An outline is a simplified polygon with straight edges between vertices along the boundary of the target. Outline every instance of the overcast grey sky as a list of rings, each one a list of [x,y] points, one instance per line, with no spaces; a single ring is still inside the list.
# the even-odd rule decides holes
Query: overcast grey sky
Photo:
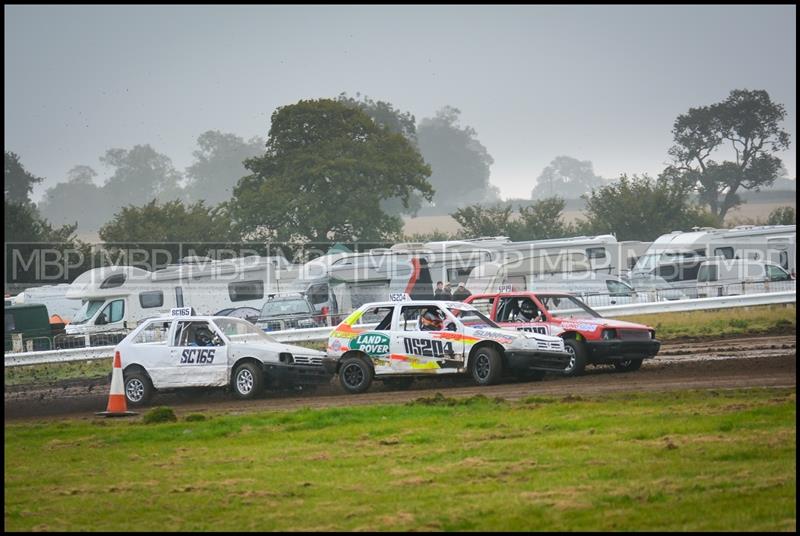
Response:
[[[64,180],[70,167],[82,163],[96,168],[102,180],[109,175],[97,159],[109,148],[149,143],[182,170],[192,163],[197,136],[208,129],[266,138],[270,117],[275,108],[305,99],[360,93],[414,114],[418,122],[447,104],[461,109],[461,124],[472,126],[492,157],[491,182],[500,188],[503,197],[528,197],[541,170],[560,154],[594,162],[595,173],[611,179],[623,172],[658,174],[666,163],[674,119],[691,108],[723,101],[732,89],[764,89],[789,112],[783,127],[791,134],[791,150],[780,154],[792,179],[796,176],[796,6],[534,6],[19,6],[5,6],[5,149],[18,153],[27,169],[47,180],[33,195],[37,201],[46,188]]]

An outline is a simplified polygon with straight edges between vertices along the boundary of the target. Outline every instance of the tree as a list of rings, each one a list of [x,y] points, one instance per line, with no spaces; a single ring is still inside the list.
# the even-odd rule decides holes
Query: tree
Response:
[[[381,240],[401,232],[402,222],[399,217],[386,215],[380,208],[381,201],[398,196],[406,207],[411,195],[417,192],[429,201],[434,193],[427,179],[431,171],[414,147],[401,135],[379,126],[363,111],[329,99],[307,100],[279,108],[273,113],[266,154],[247,160],[245,165],[252,173],[239,181],[230,204],[231,215],[244,236],[279,241],[360,241]]]
[[[159,244],[160,248],[170,251],[174,259],[190,250],[200,255],[204,255],[211,249],[226,247],[233,240],[237,238],[231,228],[231,221],[224,205],[209,208],[201,201],[186,207],[179,199],[160,204],[155,199],[140,207],[126,206],[99,230],[99,237],[112,248],[122,244],[126,247],[137,247],[146,248],[153,244]]]
[[[542,199],[557,196],[562,198],[577,199],[582,195],[589,192],[593,188],[604,186],[607,181],[601,177],[594,174],[593,167],[591,161],[581,161],[568,156],[558,156],[542,172],[537,179],[537,184],[532,191],[531,199]]]
[[[508,236],[511,225],[512,209],[511,205],[482,206],[479,204],[475,204],[460,208],[449,215],[461,225],[464,235],[468,238],[475,238],[487,236]]]
[[[129,150],[117,148],[108,150],[100,159],[103,164],[116,169],[103,187],[115,213],[123,206],[129,204],[140,206],[155,198],[164,201],[179,199],[183,196],[179,184],[182,175],[174,169],[170,158],[157,152],[149,145],[137,145]]]
[[[565,207],[565,201],[558,197],[551,197],[535,202],[529,206],[519,208],[519,219],[513,222],[509,237],[514,241],[547,239],[568,236],[573,230],[572,226],[563,221],[563,211]]]
[[[185,189],[187,198],[192,201],[204,201],[211,206],[232,198],[233,190],[239,180],[249,172],[244,165],[244,160],[263,154],[265,141],[257,136],[247,141],[236,135],[213,130],[209,130],[200,135],[197,140],[199,150],[194,151],[195,162],[186,169],[187,184]]]
[[[633,240],[650,241],[663,234],[676,230],[685,230],[695,226],[713,226],[716,220],[713,215],[688,202],[689,190],[686,184],[681,182],[681,176],[676,176],[674,170],[666,170],[654,181],[645,174],[640,177],[633,175],[630,179],[624,173],[617,182],[583,196],[586,201],[586,220],[579,222],[577,230],[587,234],[598,234],[613,233],[618,240]]]
[[[79,165],[73,167],[68,173],[67,181],[59,183],[45,191],[42,201],[39,205],[39,211],[50,221],[56,224],[64,224],[77,223],[77,228],[83,231],[92,231],[96,230],[113,215],[113,203],[108,199],[106,191],[94,183],[94,178],[98,175],[90,166]]]
[[[401,134],[418,150],[418,144],[415,117],[409,112],[402,112],[395,110],[393,104],[382,101],[375,101],[366,96],[361,97],[358,92],[355,99],[342,92],[336,100],[341,103],[359,109],[371,117],[375,123],[393,132]],[[404,206],[402,200],[396,197],[390,198],[381,202],[381,209],[388,214],[393,215],[407,214],[415,216],[423,205],[423,197],[417,193],[413,193],[409,198],[408,207]]]
[[[677,117],[672,131],[675,144],[669,151],[674,160],[673,166],[699,193],[701,201],[708,206],[721,223],[729,210],[742,202],[737,193],[738,189],[755,190],[771,185],[780,174],[782,163],[775,153],[789,148],[789,134],[778,126],[786,118],[786,112],[783,105],[772,102],[767,92],[763,90],[733,90],[725,101],[707,106],[692,108],[688,112]],[[735,161],[727,160],[720,162],[713,160],[714,155],[726,147],[735,155]]]
[[[29,201],[29,194],[32,192],[34,184],[41,182],[44,178],[35,176],[26,170],[19,160],[19,156],[15,152],[5,151],[5,160],[4,193],[5,199],[14,203],[24,203]]]
[[[794,208],[790,206],[783,206],[775,209],[768,215],[767,225],[789,225],[796,224],[796,212]]]
[[[431,183],[437,193],[433,199],[438,213],[446,213],[468,204],[499,201],[498,190],[489,184],[490,166],[495,162],[484,146],[478,141],[476,131],[468,126],[462,128],[459,124],[460,109],[446,106],[439,110],[434,118],[422,119],[417,130],[420,152],[432,169]]]

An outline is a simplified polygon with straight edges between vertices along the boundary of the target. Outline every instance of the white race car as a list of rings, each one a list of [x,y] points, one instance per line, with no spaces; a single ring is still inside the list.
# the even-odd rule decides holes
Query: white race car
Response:
[[[326,358],[323,352],[307,348],[279,343],[247,321],[231,317],[207,316],[181,316],[149,319],[141,324],[115,347],[115,351],[120,353],[127,404],[137,406],[146,404],[156,390],[190,387],[230,387],[238,398],[247,399],[256,397],[265,386],[289,386],[328,383],[335,373],[335,360]]]
[[[472,306],[461,302],[429,301],[389,301],[365,304],[351,314],[331,332],[328,342],[328,356],[339,357],[337,370],[342,387],[352,394],[366,391],[374,378],[399,387],[407,387],[417,377],[425,375],[470,373],[478,385],[496,384],[506,370],[526,379],[541,379],[545,371],[561,372],[568,366],[570,357],[560,337],[503,330]]]

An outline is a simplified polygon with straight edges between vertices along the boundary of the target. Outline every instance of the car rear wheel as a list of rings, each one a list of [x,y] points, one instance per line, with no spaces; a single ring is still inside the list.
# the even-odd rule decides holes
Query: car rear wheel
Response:
[[[365,392],[371,384],[373,377],[373,369],[362,357],[354,356],[343,360],[339,369],[339,378],[341,386],[349,393],[356,394]]]
[[[583,373],[586,365],[586,351],[585,347],[581,342],[574,339],[565,339],[564,341],[565,349],[570,355],[569,365],[561,372],[565,376],[578,376]]]
[[[497,351],[493,348],[486,346],[478,349],[472,359],[471,369],[473,378],[478,385],[489,385],[497,383],[500,379],[502,375],[502,360]]]
[[[251,362],[246,362],[239,365],[235,370],[232,379],[232,388],[235,396],[240,399],[250,399],[254,398],[260,394],[263,388],[263,375],[259,367],[255,364]]]
[[[154,389],[150,380],[146,373],[140,370],[135,370],[124,374],[124,388],[127,404],[136,407],[146,405],[152,397]]]
[[[614,362],[614,366],[617,371],[624,372],[628,372],[637,370],[642,366],[643,359],[639,358],[640,359],[631,359],[619,361]]]

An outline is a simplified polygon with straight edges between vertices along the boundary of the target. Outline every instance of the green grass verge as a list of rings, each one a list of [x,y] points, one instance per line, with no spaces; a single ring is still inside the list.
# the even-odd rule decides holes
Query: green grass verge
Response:
[[[611,395],[582,398],[533,397],[513,403],[478,397],[456,400],[439,395],[409,404],[223,416],[144,425],[142,419],[47,422],[5,425],[5,529],[11,531],[45,530],[180,531],[388,530],[541,531],[609,530],[686,531],[792,531],[796,529],[796,392],[791,388]]]
[[[649,325],[655,328],[659,339],[666,341],[673,341],[685,338],[704,338],[769,334],[771,333],[792,334],[796,329],[796,304],[791,304],[779,305],[744,307],[715,310],[628,316],[619,319]]]

